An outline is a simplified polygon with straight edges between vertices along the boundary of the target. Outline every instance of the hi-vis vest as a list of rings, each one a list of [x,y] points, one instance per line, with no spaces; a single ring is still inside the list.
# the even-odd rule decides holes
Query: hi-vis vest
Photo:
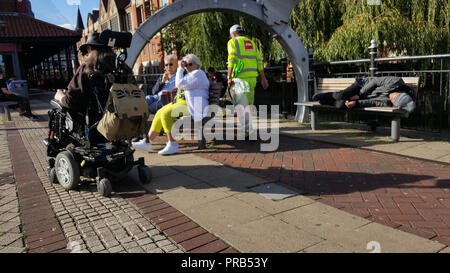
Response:
[[[239,60],[244,64],[240,72],[237,76],[239,78],[254,78],[258,77],[259,73],[258,72],[263,70],[263,60],[259,49],[256,45],[254,41],[247,37],[243,36],[239,36],[228,41],[228,67],[234,69],[238,66]]]

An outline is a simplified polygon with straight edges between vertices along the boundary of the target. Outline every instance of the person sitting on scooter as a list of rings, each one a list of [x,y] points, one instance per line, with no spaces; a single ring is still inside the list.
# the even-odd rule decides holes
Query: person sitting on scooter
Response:
[[[84,57],[81,65],[76,72],[69,84],[66,90],[58,90],[54,99],[62,106],[69,109],[71,113],[81,114],[83,117],[87,112],[89,120],[88,125],[90,128],[102,118],[104,108],[108,99],[109,94],[110,84],[105,81],[107,74],[113,72],[115,67],[116,55],[112,49],[100,40],[98,33],[90,33],[86,44],[82,45],[79,49]],[[100,143],[108,141],[94,128],[91,128],[89,135],[91,142]]]

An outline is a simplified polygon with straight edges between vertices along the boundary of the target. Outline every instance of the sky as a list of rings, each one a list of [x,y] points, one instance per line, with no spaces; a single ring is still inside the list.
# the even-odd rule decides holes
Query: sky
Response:
[[[77,11],[78,5],[80,5],[80,9],[83,20],[84,26],[86,26],[87,16],[89,12],[92,12],[92,9],[99,9],[99,4],[100,0],[30,0],[34,14],[37,19],[51,23],[56,25],[65,27],[70,29],[74,29],[77,19]]]

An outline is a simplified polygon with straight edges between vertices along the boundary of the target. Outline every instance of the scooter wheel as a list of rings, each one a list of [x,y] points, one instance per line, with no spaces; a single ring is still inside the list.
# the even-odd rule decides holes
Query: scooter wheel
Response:
[[[80,181],[80,171],[78,165],[71,152],[67,151],[63,151],[57,155],[55,162],[55,168],[57,179],[60,184],[64,189],[69,190],[75,189],[78,185]]]
[[[112,191],[112,185],[109,179],[105,178],[97,182],[97,190],[99,194],[105,197],[107,197],[111,195]]]

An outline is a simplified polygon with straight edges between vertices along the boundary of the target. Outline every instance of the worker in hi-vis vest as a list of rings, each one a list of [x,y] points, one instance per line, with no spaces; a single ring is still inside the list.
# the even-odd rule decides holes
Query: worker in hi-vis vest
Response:
[[[264,73],[263,59],[260,51],[253,40],[245,36],[242,26],[238,25],[233,25],[230,29],[231,38],[229,41],[227,46],[228,50],[228,74],[227,72],[228,85],[231,86],[233,78],[238,78],[247,81],[250,87],[250,92],[247,96],[249,106],[254,104],[255,89],[257,82],[257,78],[259,77],[263,88],[267,89],[269,85]],[[245,126],[246,136],[252,133],[250,128],[249,119],[246,117],[244,122]]]

